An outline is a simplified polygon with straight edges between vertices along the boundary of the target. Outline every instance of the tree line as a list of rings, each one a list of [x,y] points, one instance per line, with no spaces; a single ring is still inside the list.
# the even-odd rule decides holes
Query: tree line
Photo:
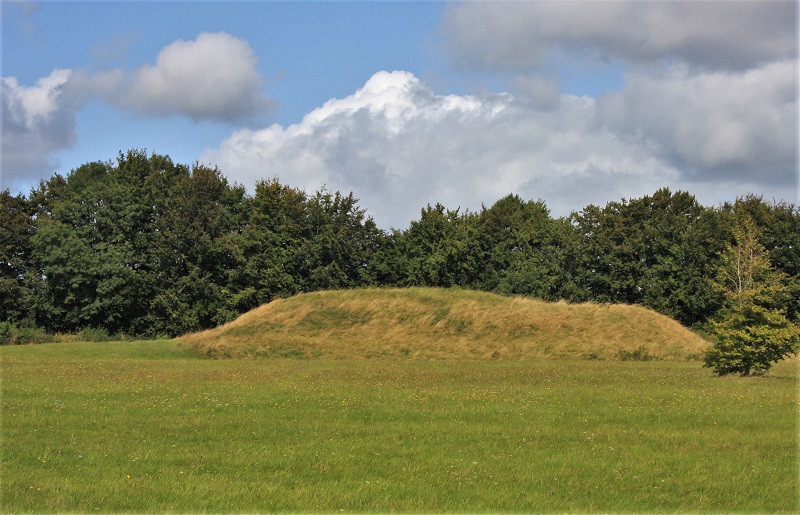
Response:
[[[406,229],[380,230],[353,195],[323,189],[311,194],[271,179],[257,182],[253,196],[226,179],[216,167],[176,164],[167,156],[132,149],[111,162],[86,163],[65,176],[56,174],[25,195],[0,192],[0,322],[70,334],[93,327],[114,334],[145,337],[172,336],[220,325],[265,302],[303,292],[371,286],[399,287],[408,286],[460,287],[555,301],[628,303],[646,306],[697,329],[705,329],[725,318],[731,307],[731,294],[719,279],[731,249],[742,243],[744,226],[781,286],[765,303],[796,325],[800,316],[800,212],[796,206],[766,201],[751,195],[714,207],[701,206],[692,194],[661,189],[646,197],[587,206],[565,217],[553,218],[544,202],[509,195],[476,212],[428,204]]]

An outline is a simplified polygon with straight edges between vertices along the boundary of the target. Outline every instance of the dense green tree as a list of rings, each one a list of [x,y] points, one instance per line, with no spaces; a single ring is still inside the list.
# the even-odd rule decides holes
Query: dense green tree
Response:
[[[710,287],[727,244],[736,244],[732,229],[743,217],[752,219],[763,253],[781,280],[770,305],[754,301],[756,308],[777,311],[794,324],[800,315],[800,213],[794,205],[765,203],[761,197],[747,196],[714,209],[701,207],[691,194],[662,189],[649,196],[584,208],[566,218],[552,219],[545,204],[509,195],[477,213],[428,205],[406,230],[380,231],[352,194],[322,190],[312,195],[280,183],[277,178],[257,183],[252,198],[240,185],[231,185],[218,169],[197,164],[191,166],[173,163],[169,157],[132,149],[111,162],[85,164],[65,176],[56,175],[41,183],[28,197],[0,194],[0,320],[35,322],[50,331],[78,331],[87,327],[138,335],[171,335],[216,326],[262,303],[306,291],[364,286],[457,286],[556,300],[635,303],[651,307],[688,325],[702,326],[714,317],[717,323],[736,312],[724,289]]]
[[[239,313],[236,305],[236,271],[242,264],[240,251],[237,247],[238,235],[248,210],[244,187],[230,186],[218,169],[196,164],[189,173],[181,174],[175,178],[175,188],[163,213],[154,220],[156,237],[154,243],[157,273],[157,292],[151,306],[152,314],[155,318],[151,324],[160,333],[172,335],[214,327],[232,319]]]
[[[376,239],[376,247],[365,273],[365,284],[389,287],[396,287],[406,284],[408,258],[399,251],[398,242],[402,237],[403,231],[394,228],[391,232],[381,232]]]
[[[724,247],[726,234],[721,230],[719,217],[711,210],[700,206],[692,195],[684,192],[671,193],[668,189],[661,189],[651,196],[607,204],[605,208],[590,205],[569,218],[578,238],[572,246],[569,260],[573,265],[575,281],[570,300],[616,302],[645,305],[689,325],[700,324],[719,308],[722,298],[709,287],[716,253]]]
[[[773,363],[798,352],[800,340],[800,327],[787,318],[784,306],[788,290],[784,283],[786,275],[772,267],[766,250],[758,240],[758,228],[749,215],[737,217],[737,225],[733,228],[734,242],[724,252],[717,273],[715,286],[724,293],[727,301],[719,319],[710,325],[711,332],[716,338],[716,344],[705,353],[704,365],[713,369],[719,376],[737,372],[744,376],[764,374]]]
[[[180,191],[179,179],[188,175],[187,167],[173,164],[168,157],[133,150],[119,156],[116,163],[89,163],[74,170],[65,178],[56,175],[32,193],[31,201],[36,208],[35,221],[37,229],[32,241],[39,282],[38,294],[33,302],[39,323],[52,331],[75,331],[89,327],[104,328],[108,333],[152,334],[156,327],[151,306],[159,289],[164,289],[164,274],[157,254],[159,231],[157,222],[165,217],[172,198]]]
[[[765,202],[762,196],[748,195],[737,199],[734,203],[728,203],[722,206],[720,215],[729,217],[725,226],[732,227],[735,223],[737,216],[749,216],[757,226],[759,242],[768,253],[771,265],[777,270],[785,274],[785,284],[790,291],[786,302],[787,316],[792,320],[800,320],[800,207],[791,205],[784,202],[774,203]]]
[[[33,319],[28,307],[31,303],[29,287],[31,268],[31,239],[34,229],[32,217],[33,213],[32,204],[22,195],[12,196],[8,190],[0,192],[0,322],[5,321],[19,323]]]
[[[252,306],[305,291],[328,289],[351,288],[367,284],[375,284],[380,273],[372,268],[373,256],[384,242],[385,235],[366,214],[352,194],[346,195],[322,189],[310,197],[300,190],[283,185],[276,179],[258,182],[248,220],[236,240],[243,259],[243,266],[238,270],[236,282],[240,285],[239,300],[242,306]]]
[[[259,181],[255,187],[255,194],[250,203],[251,208],[240,231],[232,235],[233,243],[242,266],[237,269],[233,278],[237,293],[233,303],[239,311],[244,311],[278,298],[291,296],[301,291],[302,285],[297,279],[297,271],[294,257],[302,244],[307,197],[304,192],[282,184],[275,178],[268,181]]]
[[[709,287],[711,277],[709,271],[714,267],[717,253],[723,248],[725,241],[719,218],[714,212],[700,205],[693,196],[685,192],[670,193],[669,189],[661,189],[651,196],[646,196],[639,200],[631,201],[630,205],[639,211],[633,217],[641,220],[640,251],[639,257],[644,263],[643,275],[641,283],[641,304],[656,310],[688,325],[697,325],[709,317],[720,307],[722,298]]]
[[[122,332],[139,333],[143,331],[155,285],[152,257],[154,210],[158,204],[153,197],[164,193],[160,187],[148,187],[145,180],[155,167],[143,152],[132,151],[118,159],[116,167],[109,163],[88,163],[75,170],[64,180],[57,176],[39,187],[31,196],[37,207],[36,219],[37,231],[32,240],[42,282],[36,306],[39,322],[54,331],[74,331],[89,327],[102,327],[110,333]]]
[[[555,300],[560,297],[561,292],[565,255],[563,251],[564,240],[561,224],[550,218],[549,210],[542,201],[523,201],[518,195],[508,195],[495,203],[491,208],[482,210],[477,222],[479,239],[482,250],[483,272],[479,286],[483,289],[496,291],[501,293],[529,295],[544,299]]]
[[[307,200],[303,243],[296,253],[297,270],[304,291],[351,288],[370,283],[369,264],[381,241],[381,232],[377,227],[371,217],[367,217],[364,210],[358,206],[358,201],[351,193],[347,195],[322,189]]]
[[[459,209],[449,210],[440,204],[422,209],[420,219],[411,222],[410,227],[399,235],[396,241],[396,248],[403,257],[405,269],[401,284],[411,286],[434,286],[438,287],[467,286],[475,283],[481,274],[483,266],[479,239],[476,226],[477,215],[469,212],[459,213]]]

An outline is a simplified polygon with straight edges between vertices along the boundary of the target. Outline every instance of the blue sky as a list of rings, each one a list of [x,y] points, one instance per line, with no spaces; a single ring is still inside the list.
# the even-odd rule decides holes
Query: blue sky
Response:
[[[195,39],[199,33],[225,32],[247,41],[259,56],[258,69],[264,78],[266,92],[277,101],[274,109],[263,121],[290,125],[302,119],[303,115],[331,98],[352,95],[375,71],[401,69],[423,74],[438,68],[431,63],[437,58],[429,43],[445,3],[297,2],[136,2],[79,2],[51,1],[39,2],[7,3],[3,21],[3,76],[15,76],[20,83],[30,85],[59,67],[100,70],[119,67],[132,69],[154,61],[160,50],[174,41]],[[78,113],[79,140],[74,148],[58,152],[67,170],[88,161],[113,158],[117,151],[138,146],[169,154],[177,161],[190,163],[199,157],[203,145],[212,146],[231,132],[230,124],[196,123],[179,116],[156,120],[136,116],[95,101]]]
[[[428,202],[475,211],[509,193],[542,200],[559,216],[588,205],[650,194],[662,186],[690,191],[709,206],[750,192],[797,204],[797,5],[793,2],[517,2],[509,3],[377,2],[22,2],[2,3],[3,150],[1,187],[25,193],[42,178],[65,173],[85,162],[114,159],[119,151],[143,147],[189,165],[195,161],[218,166],[226,177],[251,189],[258,180],[278,176],[282,182],[312,192],[322,186],[355,194],[381,227],[405,227]]]

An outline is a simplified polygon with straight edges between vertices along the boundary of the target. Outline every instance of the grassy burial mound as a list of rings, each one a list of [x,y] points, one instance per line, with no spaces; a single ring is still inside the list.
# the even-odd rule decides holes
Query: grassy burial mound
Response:
[[[218,328],[184,336],[179,341],[213,357],[320,357],[340,359],[379,358],[462,360],[513,360],[563,358],[594,359],[696,359],[708,345],[706,341],[673,320],[643,307],[624,305],[551,303],[525,298],[512,298],[488,293],[456,289],[411,288],[407,289],[368,289],[309,293],[265,304]]]

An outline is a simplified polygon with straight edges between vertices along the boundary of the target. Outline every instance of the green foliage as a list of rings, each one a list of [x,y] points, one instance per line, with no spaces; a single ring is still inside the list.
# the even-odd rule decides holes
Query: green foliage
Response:
[[[788,289],[784,305],[787,317],[791,320],[800,320],[800,206],[793,206],[785,203],[769,204],[763,201],[762,197],[751,195],[738,199],[735,203],[723,206],[722,213],[731,219],[728,223],[732,225],[737,216],[750,216],[758,229],[758,241],[768,251],[770,264],[777,271],[785,274],[784,283]]]
[[[244,311],[278,298],[291,296],[303,290],[297,279],[296,262],[295,258],[304,236],[303,221],[305,214],[306,195],[302,191],[280,184],[276,178],[269,181],[261,181],[256,184],[255,195],[251,202],[252,208],[243,229],[230,236],[239,259],[245,264],[234,272],[232,279],[238,294],[233,300],[235,306]]]
[[[52,331],[74,332],[86,327],[102,327],[111,333],[122,331],[136,333],[145,331],[143,321],[148,313],[156,282],[153,274],[154,222],[158,215],[160,204],[154,197],[164,192],[155,185],[149,184],[144,173],[149,170],[150,178],[159,174],[162,167],[169,163],[155,156],[149,159],[144,153],[132,151],[120,157],[115,168],[111,164],[91,163],[77,169],[65,180],[57,178],[41,185],[33,195],[39,201],[36,216],[37,231],[32,239],[40,281],[40,293],[35,304],[37,322]]]
[[[19,327],[7,321],[0,322],[0,345],[14,345],[51,343],[57,339],[39,328],[25,326]]]
[[[101,328],[88,328],[81,331],[79,336],[81,340],[89,342],[107,342],[113,339],[109,335],[105,329]]]
[[[365,216],[365,211],[357,206],[357,201],[352,194],[344,195],[322,189],[307,200],[305,210],[303,239],[294,257],[297,273],[295,279],[299,281],[303,291],[311,291],[352,288],[370,283],[368,267],[380,241],[380,232],[372,219]]]
[[[800,327],[786,316],[785,301],[788,289],[784,282],[787,275],[772,268],[767,252],[758,240],[758,229],[750,216],[744,213],[733,230],[734,242],[723,252],[722,261],[717,271],[716,285],[725,295],[727,302],[719,320],[711,322],[710,331],[718,342],[705,354],[704,363],[719,375],[738,373],[744,376],[763,374],[772,364],[791,354],[797,354],[800,341]]]
[[[9,343],[9,338],[13,329],[13,325],[8,321],[0,321],[0,345],[4,345]]]
[[[711,277],[710,273],[716,258],[716,252],[724,248],[725,234],[714,211],[700,206],[694,197],[684,192],[671,193],[668,189],[661,189],[653,195],[627,201],[609,203],[605,208],[590,206],[570,217],[578,240],[569,249],[568,267],[573,283],[565,293],[570,300],[583,301],[617,302],[646,305],[689,326],[706,321],[720,306],[722,297],[710,287]]]
[[[750,215],[759,231],[758,239],[786,289],[775,301],[790,321],[800,320],[800,210],[788,204],[769,204],[752,195],[714,209],[700,206],[691,194],[660,189],[650,196],[583,208],[569,217],[553,219],[545,203],[509,195],[477,212],[428,205],[406,229],[380,230],[352,194],[322,190],[308,194],[272,179],[258,182],[251,197],[242,186],[229,184],[219,169],[198,164],[191,166],[175,163],[167,156],[132,149],[111,162],[91,162],[42,182],[27,197],[0,191],[0,318],[21,326],[38,326],[51,333],[76,333],[88,328],[103,328],[108,334],[173,335],[218,326],[261,304],[303,292],[369,286],[451,286],[555,300],[642,304],[696,329],[719,317],[726,300],[723,292],[710,286],[738,213]]]
[[[476,216],[472,213],[446,209],[443,205],[437,203],[434,207],[429,205],[421,211],[421,218],[417,221],[412,221],[409,228],[397,235],[397,250],[402,258],[404,268],[400,284],[404,286],[428,286],[441,287],[466,286],[474,282],[483,263],[478,246],[479,242],[475,226]]]
[[[420,220],[412,221],[408,230],[396,232],[393,240],[397,256],[394,267],[402,271],[392,284],[404,286],[464,287],[513,295],[528,295],[550,300],[559,298],[565,276],[563,272],[565,255],[563,250],[567,226],[561,222],[550,218],[548,209],[543,202],[524,201],[516,195],[509,195],[499,200],[490,208],[483,208],[480,213],[447,209],[442,205],[428,206],[422,210]]]
[[[631,351],[623,350],[618,351],[617,358],[621,361],[652,361],[661,359],[657,356],[651,355],[648,349],[644,346],[640,346]]]
[[[556,300],[560,298],[563,283],[567,278],[563,271],[565,267],[565,234],[566,226],[550,218],[548,209],[542,201],[524,201],[516,195],[510,195],[498,201],[489,209],[483,210],[477,223],[484,264],[478,285],[482,288],[510,295],[528,295],[547,300]]]
[[[30,286],[32,251],[30,238],[33,232],[33,205],[23,195],[12,197],[7,190],[0,192],[0,320],[19,322],[28,321],[30,317],[26,306],[30,305],[32,293]]]
[[[781,311],[773,310],[754,304],[733,307],[721,321],[714,322],[711,327],[717,341],[714,346],[707,351],[704,357],[705,366],[712,368],[719,375],[738,373],[743,376],[762,375],[776,362],[792,354],[797,354],[800,337],[800,328],[789,321]]]

